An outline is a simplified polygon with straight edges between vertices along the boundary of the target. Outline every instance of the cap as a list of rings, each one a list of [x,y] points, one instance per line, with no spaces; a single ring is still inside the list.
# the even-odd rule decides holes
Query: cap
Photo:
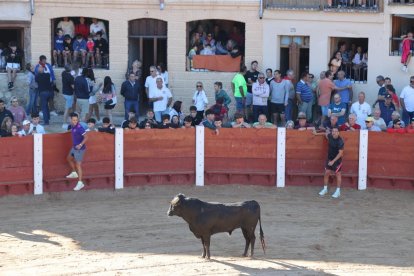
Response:
[[[365,122],[374,122],[374,118],[372,117],[367,117],[365,120]]]
[[[30,121],[26,120],[24,120],[22,124],[23,125],[31,124],[30,123]]]
[[[306,119],[306,114],[303,112],[299,112],[298,117],[298,119]]]
[[[392,99],[392,96],[389,94],[387,94],[383,97],[385,97],[385,99]]]

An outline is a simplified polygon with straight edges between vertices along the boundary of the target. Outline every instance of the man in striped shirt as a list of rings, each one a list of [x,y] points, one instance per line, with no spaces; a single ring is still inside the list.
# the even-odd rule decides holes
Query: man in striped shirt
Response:
[[[312,103],[313,95],[311,87],[306,83],[308,83],[309,73],[306,71],[301,74],[301,80],[297,83],[296,92],[296,96],[298,103],[299,108],[299,112],[303,112],[306,114],[306,118],[308,118],[308,122],[312,121],[310,120],[312,116]]]

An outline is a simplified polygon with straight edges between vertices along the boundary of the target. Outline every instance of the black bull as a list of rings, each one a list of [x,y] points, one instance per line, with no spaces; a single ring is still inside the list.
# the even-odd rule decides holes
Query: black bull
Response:
[[[210,259],[210,241],[211,235],[222,232],[227,232],[231,235],[232,231],[240,227],[246,241],[245,248],[243,255],[245,258],[250,244],[252,257],[254,253],[255,235],[255,230],[258,220],[260,228],[260,238],[263,250],[265,253],[265,244],[263,232],[261,224],[260,213],[260,206],[255,200],[236,203],[229,203],[225,204],[204,202],[195,198],[187,198],[182,194],[178,194],[172,201],[168,213],[169,217],[175,215],[183,218],[189,224],[189,228],[197,238],[201,239],[203,247],[202,257]]]

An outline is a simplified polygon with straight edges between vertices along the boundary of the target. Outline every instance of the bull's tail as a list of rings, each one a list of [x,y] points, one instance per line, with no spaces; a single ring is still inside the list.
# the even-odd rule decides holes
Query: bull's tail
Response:
[[[260,213],[259,215],[259,225],[260,233],[259,231],[260,237],[260,239],[263,251],[264,251],[264,254],[266,254],[266,246],[264,238],[264,234],[262,229],[261,222]]]

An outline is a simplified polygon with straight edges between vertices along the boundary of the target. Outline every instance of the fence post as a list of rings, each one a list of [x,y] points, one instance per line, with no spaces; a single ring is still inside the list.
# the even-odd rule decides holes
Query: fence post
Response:
[[[124,154],[124,142],[123,129],[121,128],[116,128],[115,133],[115,189],[123,189],[124,185]]]
[[[286,129],[284,128],[277,128],[277,146],[276,175],[276,186],[281,188],[285,187],[285,167],[286,139]]]
[[[204,131],[204,127],[202,126],[196,126],[196,161],[196,186],[204,186],[204,155],[205,143],[204,145],[205,140]]]
[[[358,183],[358,190],[365,190],[367,187],[367,173],[368,143],[368,130],[360,130],[359,145],[359,162]]]
[[[43,194],[43,139],[43,135],[38,133],[35,133],[33,137],[34,155],[34,195],[39,195]]]

